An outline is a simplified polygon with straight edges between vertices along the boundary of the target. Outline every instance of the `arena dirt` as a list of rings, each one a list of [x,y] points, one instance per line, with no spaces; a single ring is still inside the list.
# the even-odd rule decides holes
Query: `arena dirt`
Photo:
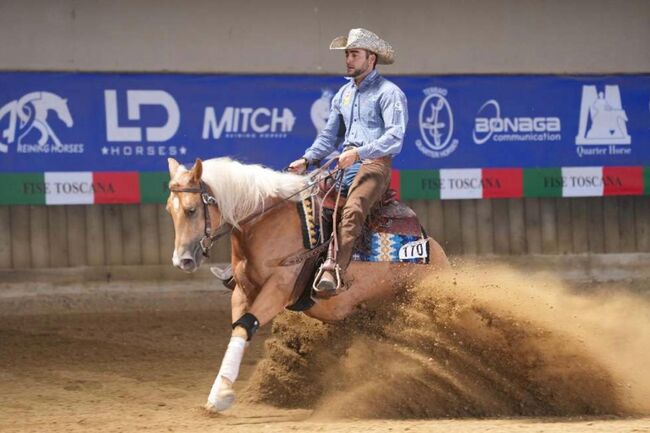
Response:
[[[0,432],[62,431],[83,432],[189,431],[270,432],[291,430],[341,432],[355,431],[464,432],[494,431],[507,432],[650,432],[650,373],[650,309],[645,288],[609,285],[568,287],[549,275],[526,275],[504,268],[497,269],[462,263],[450,274],[433,276],[394,304],[374,312],[362,311],[342,324],[327,326],[296,313],[283,313],[270,328],[262,329],[247,351],[237,388],[240,397],[234,408],[221,415],[208,416],[202,409],[229,336],[228,293],[217,291],[183,293],[182,288],[168,290],[153,303],[145,302],[150,294],[125,297],[112,290],[109,295],[38,296],[28,300],[0,300],[0,341]]]

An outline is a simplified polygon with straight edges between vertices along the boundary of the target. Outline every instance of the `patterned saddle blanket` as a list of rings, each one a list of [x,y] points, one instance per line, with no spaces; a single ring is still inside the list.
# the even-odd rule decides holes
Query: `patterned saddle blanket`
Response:
[[[383,201],[381,206],[373,210],[366,222],[361,234],[356,242],[352,259],[356,261],[377,262],[429,263],[429,255],[427,237],[414,211],[390,195],[390,200]],[[333,210],[326,206],[320,210],[318,197],[309,197],[297,203],[302,226],[303,246],[311,250],[330,238],[333,225]]]

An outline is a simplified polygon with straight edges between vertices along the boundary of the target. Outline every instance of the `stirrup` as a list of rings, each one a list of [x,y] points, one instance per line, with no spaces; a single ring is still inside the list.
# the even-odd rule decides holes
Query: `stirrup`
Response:
[[[236,284],[233,273],[232,267],[229,263],[228,265],[222,268],[217,266],[210,267],[210,271],[221,281],[226,288],[233,290]]]
[[[339,265],[330,260],[326,260],[320,267],[314,279],[312,287],[313,292],[317,298],[328,298],[336,295],[345,289],[341,276],[341,269]],[[322,277],[327,270],[334,275],[335,285],[334,290],[324,290],[318,287]]]

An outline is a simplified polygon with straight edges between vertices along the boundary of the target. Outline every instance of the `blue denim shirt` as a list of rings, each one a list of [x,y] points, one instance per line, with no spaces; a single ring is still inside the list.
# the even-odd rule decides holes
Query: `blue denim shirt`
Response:
[[[323,159],[335,150],[340,144],[357,146],[360,159],[375,159],[380,157],[397,155],[401,150],[408,119],[406,96],[396,85],[382,77],[376,70],[374,70],[357,86],[353,79],[342,87],[332,99],[330,112],[327,123],[314,142],[306,151],[304,155],[309,160]],[[341,134],[344,125],[345,133]]]

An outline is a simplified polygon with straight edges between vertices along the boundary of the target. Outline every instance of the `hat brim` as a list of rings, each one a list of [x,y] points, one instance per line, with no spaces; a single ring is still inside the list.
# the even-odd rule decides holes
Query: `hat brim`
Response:
[[[348,36],[342,35],[334,38],[330,44],[330,50],[362,49],[370,51],[377,55],[377,64],[389,65],[394,63],[394,52],[390,52],[389,54],[385,54],[372,49],[373,48],[362,46],[357,46],[348,44]]]

